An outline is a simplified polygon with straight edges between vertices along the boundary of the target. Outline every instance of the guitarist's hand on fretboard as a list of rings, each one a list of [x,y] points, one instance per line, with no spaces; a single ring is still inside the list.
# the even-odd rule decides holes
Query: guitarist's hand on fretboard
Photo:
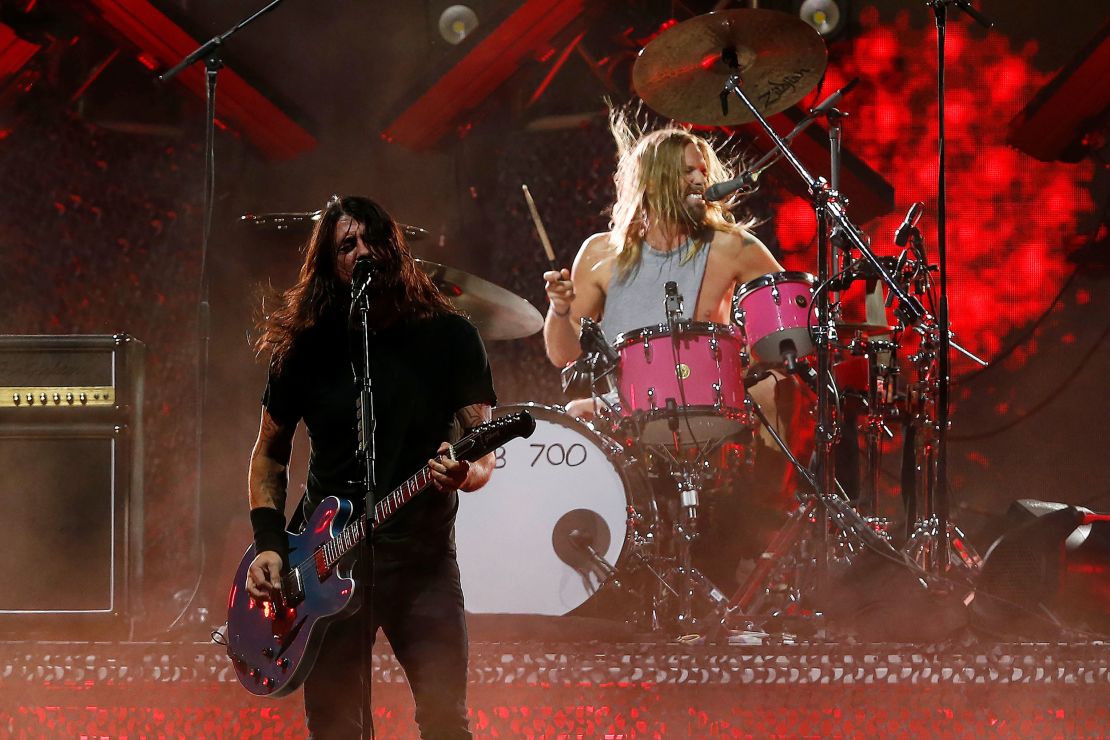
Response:
[[[453,460],[453,449],[449,443],[442,442],[437,452],[437,457],[428,461],[428,465],[431,472],[432,482],[439,491],[445,492],[462,488],[466,482],[470,469],[470,463],[465,460]]]
[[[248,570],[246,580],[246,587],[251,596],[263,600],[271,600],[274,595],[280,591],[282,559],[278,553],[268,549],[258,554],[251,563]]]

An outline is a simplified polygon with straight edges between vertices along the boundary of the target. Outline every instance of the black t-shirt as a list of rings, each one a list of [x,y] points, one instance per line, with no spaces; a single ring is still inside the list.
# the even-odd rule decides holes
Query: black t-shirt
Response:
[[[440,443],[451,438],[455,412],[469,404],[497,404],[485,348],[474,325],[460,316],[448,314],[397,323],[372,335],[370,353],[373,399],[376,418],[377,502],[433,458]],[[307,483],[306,516],[328,495],[355,500],[356,510],[361,511],[363,466],[357,461],[357,399],[360,391],[351,365],[351,352],[360,355],[358,333],[348,331],[345,318],[322,321],[297,338],[279,374],[271,371],[262,401],[271,416],[282,425],[305,421],[311,448]],[[443,493],[430,486],[375,530],[375,545],[401,552],[435,554],[453,551],[453,524],[458,505],[457,493]]]

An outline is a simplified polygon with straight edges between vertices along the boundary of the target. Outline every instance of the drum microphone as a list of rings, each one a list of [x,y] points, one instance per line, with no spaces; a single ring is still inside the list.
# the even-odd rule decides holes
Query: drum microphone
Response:
[[[581,323],[580,347],[588,354],[596,354],[605,361],[607,365],[615,365],[619,362],[620,356],[616,349],[607,341],[599,325],[593,318],[583,317]]]
[[[683,296],[678,293],[676,281],[667,281],[664,286],[665,297],[664,300],[664,306],[668,324],[673,335],[674,329],[674,325],[677,321],[681,320],[684,309],[683,302]]]
[[[902,247],[906,246],[910,236],[916,229],[916,225],[924,212],[924,203],[920,202],[915,202],[909,209],[902,223],[895,232],[894,241],[897,246]]]
[[[779,352],[788,373],[795,373],[797,368],[797,349],[793,340],[789,339],[785,339],[780,342],[779,348]]]

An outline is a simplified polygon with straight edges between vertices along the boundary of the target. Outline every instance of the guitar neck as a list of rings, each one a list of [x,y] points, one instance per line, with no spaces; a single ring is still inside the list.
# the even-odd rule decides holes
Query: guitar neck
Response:
[[[387,520],[418,494],[427,488],[433,482],[430,467],[425,465],[375,505],[374,510],[375,527]],[[323,554],[327,568],[331,568],[343,557],[356,547],[367,535],[367,518],[365,514],[344,528],[342,532],[323,546]],[[476,451],[475,434],[466,436],[453,446],[457,459],[469,459]]]
[[[395,513],[406,503],[426,488],[432,481],[430,468],[426,465],[374,506],[375,524],[381,524]],[[340,534],[324,544],[322,550],[325,567],[329,569],[350,552],[366,537],[368,530],[368,519],[364,514],[342,530]]]

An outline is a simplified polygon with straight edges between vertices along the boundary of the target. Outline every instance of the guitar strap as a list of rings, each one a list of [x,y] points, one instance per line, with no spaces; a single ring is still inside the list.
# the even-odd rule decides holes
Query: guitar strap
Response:
[[[307,498],[308,496],[307,489],[303,489],[301,498],[293,511],[287,526],[288,531],[298,534],[302,532],[307,522],[305,514],[305,509],[308,503]]]

